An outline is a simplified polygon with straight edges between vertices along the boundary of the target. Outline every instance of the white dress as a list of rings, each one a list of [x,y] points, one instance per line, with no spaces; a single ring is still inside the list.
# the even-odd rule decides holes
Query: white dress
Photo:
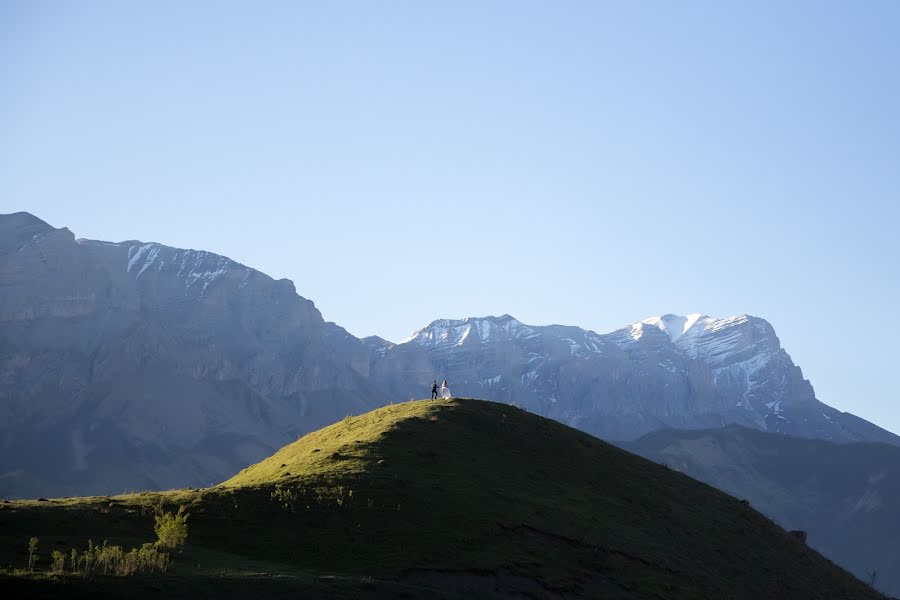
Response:
[[[441,388],[441,397],[445,399],[449,399],[451,398],[451,394],[450,389],[447,385],[442,385]]]

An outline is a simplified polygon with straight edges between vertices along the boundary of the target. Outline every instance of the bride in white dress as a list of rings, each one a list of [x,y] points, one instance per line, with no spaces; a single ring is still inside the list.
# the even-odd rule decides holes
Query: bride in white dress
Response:
[[[444,380],[441,387],[441,397],[444,399],[450,399],[451,397],[451,392],[446,380]]]

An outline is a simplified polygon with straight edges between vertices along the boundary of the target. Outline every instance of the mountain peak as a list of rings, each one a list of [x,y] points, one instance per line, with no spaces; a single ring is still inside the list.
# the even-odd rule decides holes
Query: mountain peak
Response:
[[[670,340],[674,342],[690,331],[693,327],[699,323],[702,325],[705,321],[711,320],[710,317],[700,313],[692,313],[686,316],[667,314],[648,318],[641,321],[640,324],[644,324],[654,326],[664,332],[669,336]]]
[[[74,237],[67,228],[58,229],[27,212],[16,212],[18,213],[0,214],[0,255],[9,252],[21,252],[27,246],[51,239],[65,240]]]
[[[645,334],[645,327],[655,328],[667,334],[671,342],[682,345],[696,336],[719,331],[731,327],[753,322],[767,323],[763,320],[746,314],[737,315],[725,318],[716,318],[700,313],[692,313],[685,316],[670,314],[666,314],[647,318],[631,325],[629,334],[632,339],[637,340]]]
[[[50,230],[54,229],[51,225],[30,213],[22,211],[13,213],[0,214],[0,227],[6,228],[29,227],[38,227],[46,230]]]
[[[401,341],[400,344],[412,342],[422,346],[443,346],[462,345],[475,332],[479,340],[486,341],[493,335],[516,337],[521,334],[529,335],[533,333],[532,329],[508,314],[499,316],[469,317],[462,319],[443,319],[435,320],[427,326],[416,331],[409,337]]]

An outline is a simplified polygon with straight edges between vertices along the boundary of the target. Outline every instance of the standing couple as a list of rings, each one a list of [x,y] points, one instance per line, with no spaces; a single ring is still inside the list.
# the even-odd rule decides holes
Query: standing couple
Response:
[[[444,380],[440,388],[440,397],[446,399],[451,399],[451,393],[448,384],[446,380]],[[432,386],[432,400],[438,399],[438,385],[435,379]]]

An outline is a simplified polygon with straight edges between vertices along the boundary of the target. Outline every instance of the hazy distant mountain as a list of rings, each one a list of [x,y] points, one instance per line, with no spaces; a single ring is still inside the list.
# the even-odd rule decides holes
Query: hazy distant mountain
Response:
[[[732,426],[722,429],[699,431],[659,431],[622,446],[626,449],[678,470],[740,498],[747,498],[754,507],[775,520],[785,528],[805,530],[809,533],[808,543],[866,581],[871,580],[867,572],[877,571],[876,587],[895,596],[900,595],[900,447],[883,444],[835,444],[818,440],[805,440]]]
[[[745,316],[718,320],[698,315],[657,317],[605,335],[570,326],[527,326],[509,316],[436,321],[398,345],[376,337],[358,339],[334,323],[326,323],[311,302],[297,295],[291,281],[277,280],[216,254],[134,241],[115,243],[76,239],[67,229],[57,229],[26,213],[0,215],[0,496],[103,492],[207,484],[253,462],[299,434],[396,399],[427,397],[432,379],[449,379],[454,394],[511,402],[608,439],[629,440],[666,427],[697,429],[736,423],[758,429],[844,442],[871,441],[898,443],[898,437],[867,422],[819,403],[765,320]]]
[[[900,444],[899,437],[857,417],[836,410],[818,401],[811,386],[780,344],[772,326],[763,319],[744,315],[720,320],[697,314],[684,317],[669,315],[651,318],[603,336],[574,326],[528,326],[509,316],[435,321],[399,344],[377,343],[366,372],[394,393],[406,397],[419,397],[426,393],[432,379],[449,380],[454,394],[514,403],[608,439],[629,440],[662,428],[701,429],[735,423],[761,430],[839,442],[872,441]]]
[[[57,229],[26,213],[0,215],[0,496],[99,492],[209,484],[262,457],[299,434],[387,402],[357,371],[338,360],[325,340],[328,328],[313,303],[297,295],[290,280],[277,280],[216,254],[133,241],[118,243],[78,240],[66,229]]]

